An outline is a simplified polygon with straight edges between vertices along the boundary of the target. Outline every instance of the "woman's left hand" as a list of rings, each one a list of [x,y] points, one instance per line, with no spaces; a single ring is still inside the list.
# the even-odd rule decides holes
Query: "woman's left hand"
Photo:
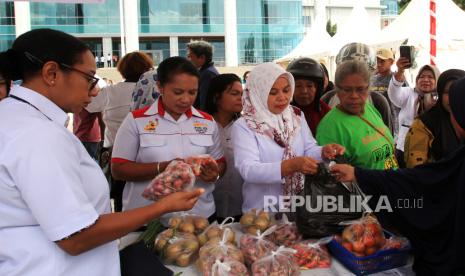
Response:
[[[215,162],[208,162],[201,165],[200,176],[199,174],[200,179],[204,181],[205,182],[215,182],[220,174],[220,172],[218,164]]]
[[[322,147],[322,158],[325,159],[330,159],[328,160],[334,159],[337,155],[341,155],[344,154],[345,150],[346,149],[342,146],[338,144],[328,144]]]

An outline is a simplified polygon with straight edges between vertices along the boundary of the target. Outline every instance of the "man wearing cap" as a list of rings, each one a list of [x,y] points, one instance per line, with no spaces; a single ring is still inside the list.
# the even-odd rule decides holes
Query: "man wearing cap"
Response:
[[[389,85],[391,79],[393,75],[391,68],[394,62],[394,55],[392,51],[384,48],[381,48],[376,51],[376,58],[377,62],[376,67],[376,73],[372,77],[370,83],[370,91],[380,93],[388,100],[391,111],[391,120],[393,124],[393,133],[396,137],[398,133],[398,115],[400,110],[397,106],[393,105],[391,101],[388,96],[387,92]]]

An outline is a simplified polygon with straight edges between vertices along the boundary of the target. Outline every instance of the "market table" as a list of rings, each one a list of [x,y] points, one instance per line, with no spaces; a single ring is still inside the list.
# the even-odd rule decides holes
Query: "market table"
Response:
[[[310,275],[321,276],[334,275],[336,276],[341,275],[355,275],[346,268],[336,259],[332,257],[331,267],[326,269],[321,269],[301,270],[301,275],[303,276]],[[410,258],[406,266],[401,267],[377,273],[371,275],[386,275],[415,275],[412,269],[413,258]],[[173,271],[175,275],[179,273],[183,276],[201,276],[202,274],[196,269],[195,264],[193,264],[187,267],[180,267],[172,265],[167,265],[167,267]],[[120,240],[120,249],[121,249],[135,241],[139,237],[140,233],[133,233]],[[238,245],[240,238],[243,234],[240,228],[240,223],[234,223],[230,225],[236,235],[236,240]]]

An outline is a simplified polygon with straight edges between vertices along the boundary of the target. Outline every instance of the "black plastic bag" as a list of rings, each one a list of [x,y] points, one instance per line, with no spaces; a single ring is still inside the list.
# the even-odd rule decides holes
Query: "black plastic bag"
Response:
[[[344,229],[340,222],[354,220],[359,218],[363,215],[363,210],[357,210],[357,208],[348,209],[351,205],[357,207],[355,203],[357,202],[356,196],[360,196],[359,201],[362,197],[360,190],[356,184],[349,186],[337,181],[330,173],[328,167],[325,163],[319,163],[316,175],[306,175],[304,189],[299,195],[305,197],[305,205],[296,207],[296,223],[300,233],[306,238],[320,238],[339,233]],[[316,201],[323,202],[325,196],[334,196],[338,199],[337,206],[341,205],[345,210],[338,208],[336,211],[328,212],[323,208],[324,204]],[[336,163],[346,163],[342,157],[338,157]],[[311,211],[307,210],[307,205],[311,206]],[[342,204],[340,201],[342,198]]]

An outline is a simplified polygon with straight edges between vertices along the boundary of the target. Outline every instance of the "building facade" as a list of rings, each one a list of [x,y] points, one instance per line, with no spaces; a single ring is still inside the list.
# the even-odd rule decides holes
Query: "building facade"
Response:
[[[4,51],[10,47],[16,36],[29,29],[44,28],[58,29],[79,37],[86,42],[97,56],[113,56],[119,58],[127,51],[140,50],[152,56],[156,64],[167,57],[177,55],[186,56],[186,44],[192,39],[203,39],[212,43],[215,49],[214,60],[217,65],[254,64],[274,60],[287,54],[299,43],[305,33],[305,27],[310,27],[314,13],[315,0],[149,0],[107,0],[101,4],[73,4],[26,2],[0,2],[0,51]],[[373,24],[380,24],[381,19],[392,20],[397,12],[397,0],[365,0],[367,10],[373,18]],[[337,24],[343,21],[350,13],[355,0],[318,0],[326,2],[327,18]],[[233,61],[227,59],[226,48],[238,54],[232,56]],[[233,40],[225,39],[229,36],[238,37]],[[121,36],[126,38],[121,44]]]
[[[23,18],[28,15],[24,13],[18,14],[17,2],[0,2],[0,51],[8,50],[17,34],[18,18],[30,22],[30,29],[49,28],[61,30],[79,37],[87,43],[97,56],[109,54],[120,57],[123,52],[121,48],[121,25],[126,33],[125,37],[136,32],[137,48],[152,55],[156,63],[172,55],[186,56],[186,44],[193,39],[203,39],[212,43],[215,48],[214,61],[220,65],[225,64],[225,24],[225,18],[234,16],[237,33],[237,45],[231,48],[237,51],[237,64],[259,63],[273,60],[292,50],[300,41],[303,35],[302,10],[302,0],[235,0],[236,11],[227,10],[228,16],[224,16],[224,2],[216,0],[122,0],[125,20],[120,19],[120,0],[107,0],[101,4],[76,4],[42,3],[35,2],[27,3],[29,11],[29,18]],[[129,41],[124,42],[129,46]]]

